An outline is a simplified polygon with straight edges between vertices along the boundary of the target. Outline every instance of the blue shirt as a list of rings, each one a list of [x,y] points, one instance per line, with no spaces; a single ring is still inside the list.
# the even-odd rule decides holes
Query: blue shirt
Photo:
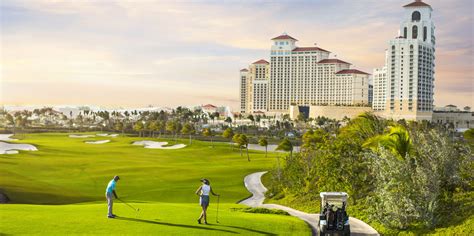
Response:
[[[114,189],[115,191],[116,182],[113,178],[108,184],[106,189],[106,193],[112,193],[113,191]]]

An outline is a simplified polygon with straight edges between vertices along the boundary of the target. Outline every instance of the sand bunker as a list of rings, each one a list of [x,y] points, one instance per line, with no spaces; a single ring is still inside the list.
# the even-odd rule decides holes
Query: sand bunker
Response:
[[[168,144],[168,142],[164,142],[146,141],[137,141],[132,144],[134,145],[142,145],[146,148],[155,149],[178,149],[186,147],[186,145],[184,144],[178,144],[171,146],[164,146]]]
[[[39,150],[34,146],[30,144],[13,144],[4,142],[0,142],[0,154],[17,154],[19,153],[18,150],[35,151]]]
[[[68,136],[71,138],[88,138],[96,136],[94,135],[77,135],[73,134]]]
[[[97,136],[108,137],[116,137],[119,135],[117,134],[96,134]]]
[[[16,139],[11,139],[10,137],[14,135],[12,134],[0,134],[0,141],[19,141]]]
[[[258,144],[249,144],[248,147],[249,150],[265,151],[265,147]],[[279,146],[278,145],[270,144],[267,147],[267,151],[270,152],[286,152],[284,151],[278,151],[275,149]],[[294,146],[293,148],[293,152],[300,152],[300,146]]]
[[[99,140],[97,141],[85,141],[85,143],[90,144],[102,144],[110,142],[110,140]]]

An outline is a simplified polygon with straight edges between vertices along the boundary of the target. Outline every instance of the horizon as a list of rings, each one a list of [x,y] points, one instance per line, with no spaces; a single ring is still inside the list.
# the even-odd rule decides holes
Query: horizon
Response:
[[[330,51],[340,59],[353,63],[352,67],[372,74],[373,69],[383,66],[388,41],[396,36],[403,13],[403,6],[412,0],[368,1],[323,0],[318,2],[302,1],[297,4],[289,2],[270,2],[246,3],[208,1],[188,3],[169,3],[144,1],[134,4],[124,1],[88,2],[62,2],[40,1],[31,4],[27,1],[6,1],[1,2],[2,22],[2,44],[0,96],[0,105],[27,106],[86,104],[102,107],[172,107],[202,104],[227,105],[236,110],[239,99],[239,70],[260,59],[269,60],[271,38],[285,32],[299,40],[298,46],[317,46]],[[433,16],[436,27],[437,42],[435,65],[435,108],[453,104],[459,107],[474,106],[474,81],[473,2],[468,0],[449,2],[438,0],[424,0],[434,8]]]

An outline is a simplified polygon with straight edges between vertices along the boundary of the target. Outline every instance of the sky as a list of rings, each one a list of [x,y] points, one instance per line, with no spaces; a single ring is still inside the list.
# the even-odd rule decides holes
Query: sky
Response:
[[[1,37],[0,58],[0,104],[19,105],[37,105],[86,104],[113,107],[168,106],[207,104],[226,105],[237,108],[239,101],[239,70],[260,59],[269,59],[271,39],[285,32],[298,39],[298,46],[317,46],[333,52],[338,58],[352,63],[355,68],[371,73],[374,68],[383,66],[385,50],[389,40],[397,36],[404,11],[403,6],[413,0],[342,0],[284,1],[162,1],[138,0],[134,1],[88,0],[67,1],[27,0],[0,0]],[[474,107],[474,8],[472,0],[424,0],[434,8],[433,17],[436,27],[435,106],[443,106],[450,104]]]

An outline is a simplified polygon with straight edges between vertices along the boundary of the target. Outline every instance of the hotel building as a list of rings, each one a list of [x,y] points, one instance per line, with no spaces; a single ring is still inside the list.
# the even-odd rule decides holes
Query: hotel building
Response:
[[[435,28],[432,18],[432,10],[431,6],[419,0],[416,1],[404,6],[405,12],[404,18],[400,25],[400,29],[401,35],[389,41],[385,65],[383,68],[374,70],[373,86],[374,86],[374,99],[372,105],[374,110],[382,112],[383,116],[395,119],[420,120],[432,120],[433,103],[435,44],[435,38],[434,34]]]
[[[290,105],[308,106],[317,105],[335,105],[339,106],[356,105],[369,105],[369,74],[355,69],[351,69],[351,64],[335,58],[330,58],[330,52],[318,47],[296,47],[297,40],[286,33],[272,39],[272,44],[270,54],[270,62],[263,60],[258,61],[250,65],[248,69],[243,69],[240,74],[241,80],[240,86],[241,96],[241,113],[267,112],[273,114],[289,113]]]

